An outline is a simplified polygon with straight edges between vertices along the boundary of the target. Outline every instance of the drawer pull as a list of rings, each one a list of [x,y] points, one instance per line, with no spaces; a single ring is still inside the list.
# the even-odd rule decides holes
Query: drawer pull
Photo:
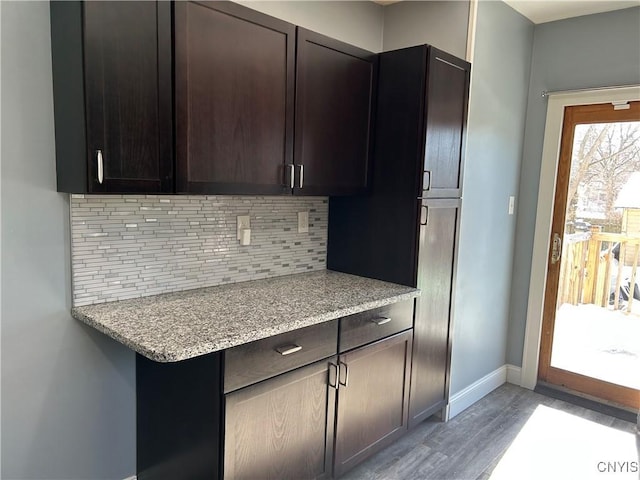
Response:
[[[302,350],[302,346],[291,344],[292,345],[287,345],[279,347],[275,349],[278,353],[284,356],[292,354]]]
[[[379,317],[369,320],[373,323],[374,323],[379,326],[383,325],[387,323],[391,322],[391,318],[387,317]]]

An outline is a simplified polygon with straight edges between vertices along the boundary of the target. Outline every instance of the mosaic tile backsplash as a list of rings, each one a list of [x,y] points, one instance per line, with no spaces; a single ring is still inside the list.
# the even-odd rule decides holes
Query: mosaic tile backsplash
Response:
[[[232,196],[72,195],[70,200],[72,250],[73,304],[78,306],[190,289],[326,269],[328,201],[326,197],[240,197]],[[243,247],[237,239],[237,219],[238,215],[250,215],[251,244]],[[309,211],[309,233],[298,233],[298,212]]]

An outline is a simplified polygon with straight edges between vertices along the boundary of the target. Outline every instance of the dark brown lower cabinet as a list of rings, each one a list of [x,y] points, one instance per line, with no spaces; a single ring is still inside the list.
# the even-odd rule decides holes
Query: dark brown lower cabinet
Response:
[[[222,352],[215,353],[177,362],[165,363],[155,362],[136,353],[136,471],[138,480],[152,480],[199,479],[216,480],[221,479],[219,470],[222,433]]]
[[[407,429],[409,388],[412,341],[412,331],[410,330],[340,355],[340,382],[338,390],[334,476],[339,476],[369,456],[385,447],[402,435]]]
[[[371,455],[393,442],[407,430],[412,334],[409,330],[382,340],[267,380],[225,395],[224,480],[252,479],[297,480],[338,477]]]
[[[410,324],[413,317],[413,300],[342,318],[340,332],[336,322],[329,322],[268,338],[228,350],[174,363],[157,363],[136,354],[137,422],[137,478],[149,480],[198,479],[253,480],[285,480],[328,479],[340,476],[366,458],[387,446],[407,431],[413,329],[394,333]],[[255,359],[259,353],[272,376],[230,391],[243,359]],[[268,357],[270,350],[288,358],[285,366]],[[309,360],[309,355],[321,355],[318,345],[332,346],[331,353]],[[257,366],[246,360],[247,371],[257,370]],[[285,354],[278,346],[288,347],[291,351]],[[387,336],[381,340],[378,332],[387,332]],[[309,338],[309,328],[318,338]],[[292,369],[278,375],[282,368]]]
[[[316,479],[331,478],[334,428],[335,389],[329,386],[330,363],[335,364],[335,358],[324,360],[279,376],[233,392],[225,396],[225,431],[224,476],[226,480],[253,479]],[[335,368],[332,374],[335,380]]]
[[[422,215],[419,236],[418,273],[417,286],[423,293],[417,298],[414,331],[412,377],[411,385],[409,426],[413,427],[446,406],[448,396],[451,346],[451,312],[453,301],[454,274],[459,222],[460,199],[429,199],[422,202]]]

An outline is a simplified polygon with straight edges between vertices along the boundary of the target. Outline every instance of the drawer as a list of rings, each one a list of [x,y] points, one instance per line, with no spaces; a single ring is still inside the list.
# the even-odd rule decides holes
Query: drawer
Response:
[[[331,356],[337,354],[338,320],[327,322],[296,330],[231,348],[225,351],[224,388],[225,393],[256,383],[260,381]]]
[[[342,353],[355,348],[413,327],[414,299],[388,305],[343,318],[340,321],[339,346],[339,352]]]

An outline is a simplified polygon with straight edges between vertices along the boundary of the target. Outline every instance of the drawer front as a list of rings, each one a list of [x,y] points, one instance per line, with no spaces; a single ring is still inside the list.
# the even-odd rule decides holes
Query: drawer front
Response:
[[[413,326],[414,299],[396,303],[342,318],[340,322],[339,347],[340,354],[349,350],[386,337],[410,328]]]
[[[296,330],[231,348],[225,351],[224,392],[229,392],[328,357],[335,355],[337,351],[338,320],[327,322]]]

